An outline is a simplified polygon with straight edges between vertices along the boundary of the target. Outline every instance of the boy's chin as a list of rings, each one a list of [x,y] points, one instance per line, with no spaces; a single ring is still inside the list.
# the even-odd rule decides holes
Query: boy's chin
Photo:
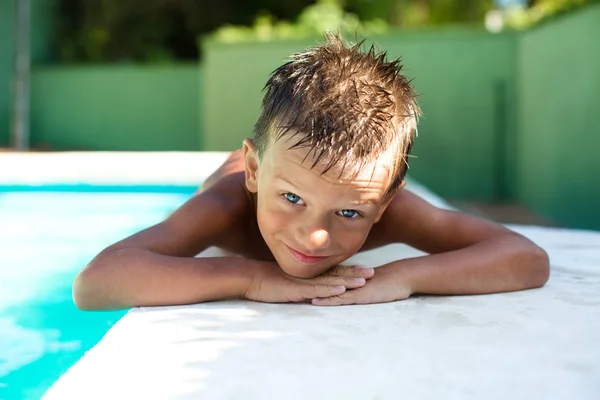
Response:
[[[307,266],[301,267],[280,266],[280,267],[286,274],[296,278],[307,279],[313,278],[318,276],[322,274],[332,267],[323,267],[321,266],[312,268]]]

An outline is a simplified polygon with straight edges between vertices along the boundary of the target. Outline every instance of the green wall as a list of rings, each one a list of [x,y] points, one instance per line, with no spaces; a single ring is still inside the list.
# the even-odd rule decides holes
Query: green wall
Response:
[[[518,49],[518,68],[519,132],[517,148],[519,178],[516,183],[520,200],[534,209],[551,217],[560,223],[583,228],[600,228],[600,185],[598,181],[600,174],[600,67],[600,5],[583,10],[524,33],[520,39]]]
[[[313,44],[312,40],[304,41],[281,41],[249,44],[245,43],[228,45],[209,41],[203,43],[203,77],[204,87],[200,97],[205,99],[202,112],[203,149],[213,151],[227,151],[240,147],[243,139],[252,135],[252,129],[259,113],[262,96],[262,90],[268,78],[268,74],[293,52],[300,51]]]
[[[424,114],[413,154],[419,158],[411,160],[411,175],[434,188],[443,196],[450,197],[490,200],[506,195],[505,185],[507,172],[502,167],[505,139],[514,133],[514,103],[515,36],[509,35],[492,35],[485,32],[462,29],[417,32],[411,34],[397,33],[373,39],[379,48],[387,50],[391,57],[402,57],[408,75],[414,82]],[[205,42],[204,78],[205,84],[203,96],[207,100],[203,112],[204,148],[208,150],[230,150],[240,146],[243,138],[251,136],[254,123],[258,117],[263,86],[270,72],[282,63],[291,53],[316,44],[318,39],[304,41],[232,44]]]
[[[200,85],[197,64],[184,65],[146,66],[107,66],[39,67],[34,70],[32,78],[32,120],[31,125],[33,145],[54,149],[101,150],[196,150],[200,148],[198,116],[199,103],[198,92]]]
[[[503,169],[505,152],[514,131],[516,120],[514,99],[515,37],[511,35],[494,35],[477,31],[438,31],[432,32],[421,32],[417,34],[389,36],[376,39],[377,43],[394,56],[402,56],[407,70],[406,74],[413,79],[423,113],[413,152],[417,158],[410,161],[411,175],[431,187],[444,197],[488,201],[511,195],[506,184],[510,172]]]
[[[31,0],[31,53],[32,61],[30,123],[31,146],[62,150],[70,149],[87,150],[198,150],[200,146],[198,115],[200,82],[198,64],[154,66],[89,66],[46,66],[50,60],[54,10],[57,0]],[[13,75],[15,1],[0,1],[0,147],[10,145],[10,124],[12,104],[11,80]]]

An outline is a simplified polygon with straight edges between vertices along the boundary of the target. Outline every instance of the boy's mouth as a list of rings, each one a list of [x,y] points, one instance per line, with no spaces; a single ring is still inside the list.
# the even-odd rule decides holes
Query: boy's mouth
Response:
[[[291,253],[298,261],[309,264],[314,264],[328,258],[327,256],[313,256],[307,255],[292,248],[286,245],[287,246]]]

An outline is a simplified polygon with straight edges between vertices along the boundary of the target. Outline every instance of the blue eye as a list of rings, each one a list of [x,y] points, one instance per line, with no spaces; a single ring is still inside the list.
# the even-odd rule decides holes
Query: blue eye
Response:
[[[284,195],[286,199],[289,203],[296,204],[298,204],[302,203],[302,199],[300,197],[293,193],[285,193]]]
[[[337,213],[345,218],[352,219],[354,219],[360,216],[360,214],[355,210],[348,209],[345,209],[340,211]]]

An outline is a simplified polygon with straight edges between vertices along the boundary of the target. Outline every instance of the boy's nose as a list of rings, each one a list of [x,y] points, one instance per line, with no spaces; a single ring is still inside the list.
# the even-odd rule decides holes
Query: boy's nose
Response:
[[[329,246],[330,242],[330,236],[327,230],[322,229],[318,229],[313,231],[309,235],[309,242],[311,250],[315,250],[325,248]]]

